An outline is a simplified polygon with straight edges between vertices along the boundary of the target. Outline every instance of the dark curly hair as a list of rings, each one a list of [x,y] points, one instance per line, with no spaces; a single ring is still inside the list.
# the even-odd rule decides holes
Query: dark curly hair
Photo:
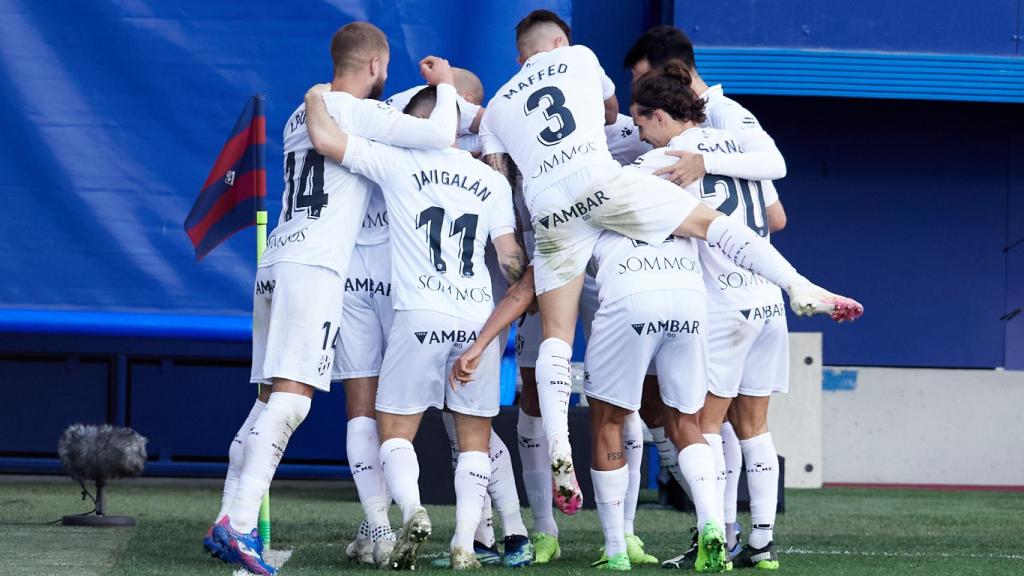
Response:
[[[640,77],[633,86],[632,103],[638,106],[639,114],[649,118],[655,109],[662,109],[675,119],[681,121],[690,121],[699,124],[705,120],[704,101],[696,95],[690,87],[691,75],[685,64],[679,61],[671,61],[661,68],[652,70]]]

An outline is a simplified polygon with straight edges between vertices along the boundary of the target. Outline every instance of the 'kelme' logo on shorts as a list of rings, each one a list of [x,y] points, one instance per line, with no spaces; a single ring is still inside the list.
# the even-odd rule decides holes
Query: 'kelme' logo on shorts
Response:
[[[429,344],[444,343],[464,344],[473,342],[477,339],[478,335],[476,331],[457,330],[450,330],[446,331],[426,331],[414,332],[414,334],[421,344],[425,343]]]
[[[686,333],[699,333],[699,326],[700,322],[695,320],[686,320],[682,321],[676,320],[660,320],[656,322],[630,324],[638,335],[645,335],[658,334],[663,332],[667,332],[671,334]]]
[[[546,229],[553,228],[570,220],[576,218],[590,219],[589,212],[600,206],[609,199],[606,195],[604,191],[597,191],[595,194],[575,203],[568,209],[563,209],[548,216],[539,217],[538,221]]]

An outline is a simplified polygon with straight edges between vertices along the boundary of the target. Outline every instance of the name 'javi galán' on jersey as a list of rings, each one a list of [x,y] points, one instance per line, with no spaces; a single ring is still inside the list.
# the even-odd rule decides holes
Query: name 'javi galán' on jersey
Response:
[[[393,302],[396,310],[430,310],[473,321],[485,322],[494,306],[494,297],[489,274],[484,259],[487,240],[515,232],[515,223],[510,186],[505,178],[466,152],[452,148],[441,150],[411,150],[382,145],[360,138],[350,138],[343,161],[344,166],[379,183],[388,207],[391,237]]]

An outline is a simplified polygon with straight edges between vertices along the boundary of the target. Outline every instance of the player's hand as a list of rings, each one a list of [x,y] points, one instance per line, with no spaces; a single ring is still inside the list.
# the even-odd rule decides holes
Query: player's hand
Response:
[[[435,86],[439,84],[445,83],[454,85],[454,79],[452,70],[447,60],[434,56],[428,56],[419,63],[420,73],[429,85]]]
[[[468,350],[461,355],[453,364],[449,377],[449,382],[453,391],[457,389],[458,384],[464,385],[473,379],[473,375],[479,364],[482,351],[472,345]]]
[[[332,86],[330,83],[314,84],[305,94],[305,99],[308,101],[313,100],[314,102],[316,98],[322,98],[324,94],[331,91]]]
[[[681,159],[671,166],[661,168],[654,172],[654,175],[659,176],[667,175],[667,179],[680,186],[684,187],[702,178],[706,174],[703,157],[702,155],[684,151],[671,150],[666,153]]]

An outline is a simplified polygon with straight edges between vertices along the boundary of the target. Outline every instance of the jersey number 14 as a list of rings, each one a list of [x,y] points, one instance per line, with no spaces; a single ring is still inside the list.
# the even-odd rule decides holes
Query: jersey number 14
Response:
[[[287,204],[284,208],[286,221],[290,221],[296,212],[305,211],[308,218],[315,219],[319,218],[323,209],[328,203],[328,195],[324,191],[324,157],[311,148],[305,153],[299,173],[298,179],[295,178],[296,166],[295,152],[290,152],[286,155],[285,166],[285,174],[288,192]]]

